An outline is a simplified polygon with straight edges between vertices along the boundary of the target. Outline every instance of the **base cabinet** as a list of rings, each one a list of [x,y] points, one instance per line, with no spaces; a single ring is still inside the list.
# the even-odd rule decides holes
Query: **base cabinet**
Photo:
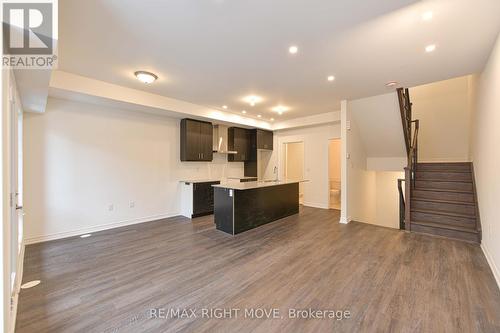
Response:
[[[213,214],[214,210],[214,189],[212,185],[220,184],[220,182],[215,182],[193,183],[193,210],[192,217],[196,217],[201,216]]]

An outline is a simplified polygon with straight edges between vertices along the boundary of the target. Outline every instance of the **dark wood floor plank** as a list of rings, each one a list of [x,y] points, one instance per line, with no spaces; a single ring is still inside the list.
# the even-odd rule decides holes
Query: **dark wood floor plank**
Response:
[[[191,220],[178,217],[94,233],[91,237],[82,239],[77,237],[27,246],[23,282],[35,279],[43,280],[39,286],[20,292],[16,332],[279,332],[288,331],[313,332],[331,331],[346,332],[500,332],[500,292],[480,248],[476,245],[357,223],[340,225],[338,211],[302,208],[300,213],[235,236],[215,230],[212,215]],[[261,319],[149,319],[149,311],[153,308],[279,308],[284,319],[265,320]],[[315,320],[287,319],[288,308],[349,310],[353,317],[339,321],[331,319]]]

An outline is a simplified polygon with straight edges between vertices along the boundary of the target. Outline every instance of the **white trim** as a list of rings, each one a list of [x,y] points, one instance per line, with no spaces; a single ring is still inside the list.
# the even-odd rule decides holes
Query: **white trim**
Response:
[[[351,217],[345,217],[347,218],[341,217],[339,221],[340,224],[347,224],[351,222],[352,221]]]
[[[112,223],[99,225],[91,227],[84,228],[68,231],[45,235],[26,238],[25,243],[26,245],[70,237],[77,236],[83,234],[96,232],[106,230],[113,229],[119,227],[141,223],[156,221],[156,220],[168,218],[181,215],[178,213],[174,214],[162,214],[138,218],[127,220],[120,221]]]
[[[500,289],[500,271],[496,265],[485,244],[486,243],[481,243],[481,248],[486,258],[492,272],[494,276],[498,286]]]
[[[324,203],[305,202],[304,202],[300,203],[304,206],[316,208],[325,209],[329,209],[329,206],[324,204]]]
[[[14,293],[15,294],[11,295],[12,299],[12,305],[10,325],[9,333],[14,333],[17,315],[18,300],[19,296],[20,288],[22,281],[24,264],[24,260],[25,246],[23,239],[21,243],[20,251],[17,262],[16,276],[15,281]]]

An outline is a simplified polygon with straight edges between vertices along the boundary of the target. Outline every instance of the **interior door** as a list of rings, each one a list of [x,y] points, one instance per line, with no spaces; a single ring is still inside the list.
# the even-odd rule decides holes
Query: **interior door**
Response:
[[[11,221],[10,225],[11,241],[10,255],[11,257],[11,292],[14,292],[18,261],[22,243],[23,235],[23,213],[22,204],[23,200],[22,189],[22,126],[23,116],[21,107],[16,101],[15,96],[10,96],[11,128],[11,135],[10,139],[11,147],[11,154],[10,158],[11,162],[10,182],[11,190],[10,196],[11,204]],[[11,81],[11,85],[15,84]]]

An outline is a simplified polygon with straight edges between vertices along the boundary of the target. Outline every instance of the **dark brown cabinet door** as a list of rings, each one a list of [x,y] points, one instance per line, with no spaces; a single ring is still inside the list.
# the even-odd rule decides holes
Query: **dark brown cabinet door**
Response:
[[[257,148],[260,149],[273,150],[273,132],[259,129],[257,129]]]
[[[199,121],[191,119],[182,119],[181,122],[180,137],[181,145],[180,149],[181,161],[212,161],[213,157],[212,148],[212,140],[213,128],[211,123]]]
[[[213,161],[213,127],[211,123],[201,123],[200,132],[200,146],[201,160],[206,161]]]
[[[228,155],[228,161],[245,161],[249,160],[250,156],[249,152],[250,150],[250,131],[246,129],[242,128],[234,127],[228,128],[228,141],[229,149],[237,151],[237,154]]]
[[[217,181],[216,182],[193,183],[193,212],[192,217],[196,217],[204,215],[212,214],[214,210],[214,189],[212,185],[221,183]]]

